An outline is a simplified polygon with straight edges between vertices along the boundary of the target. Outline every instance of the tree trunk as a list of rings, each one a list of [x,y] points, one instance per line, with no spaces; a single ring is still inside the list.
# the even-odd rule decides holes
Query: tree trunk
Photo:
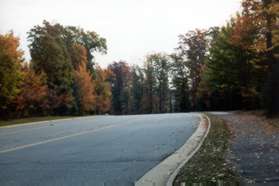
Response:
[[[273,19],[271,15],[269,15],[266,11],[265,15],[266,23],[266,30],[267,30],[265,35],[266,39],[266,53],[267,61],[269,65],[268,79],[267,80],[266,93],[267,115],[271,117],[276,115],[279,114],[279,66],[278,62],[277,62],[272,50],[273,45],[272,38],[273,38],[272,33],[272,29]],[[263,5],[266,10],[268,7],[272,2],[272,0],[263,0]]]

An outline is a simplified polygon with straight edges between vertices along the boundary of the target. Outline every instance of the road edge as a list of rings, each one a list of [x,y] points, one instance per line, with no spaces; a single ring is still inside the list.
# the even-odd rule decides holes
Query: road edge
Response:
[[[24,123],[18,124],[13,124],[4,126],[0,126],[0,130],[2,128],[13,128],[23,126],[27,126],[40,124],[49,123],[62,121],[75,120],[83,118],[87,118],[94,117],[94,115],[90,116],[85,116],[71,117],[63,119],[56,119],[41,121],[37,121]]]
[[[204,114],[202,116],[206,118],[207,122],[208,120],[207,126],[205,133],[202,137],[202,138],[199,143],[193,151],[188,155],[187,155],[185,159],[177,168],[171,175],[169,178],[167,183],[166,186],[173,186],[173,183],[176,177],[180,171],[183,166],[192,158],[201,147],[204,141],[208,135],[211,127],[211,122],[208,116]],[[200,124],[201,126],[201,123]]]
[[[168,186],[172,186],[174,180],[180,170],[189,160],[200,148],[208,134],[210,129],[211,124],[209,119],[206,115],[202,114],[200,116],[201,119],[198,127],[192,136],[186,141],[184,145],[171,155],[163,161],[154,167],[143,176],[139,180],[135,182],[135,186],[161,186],[165,185]]]

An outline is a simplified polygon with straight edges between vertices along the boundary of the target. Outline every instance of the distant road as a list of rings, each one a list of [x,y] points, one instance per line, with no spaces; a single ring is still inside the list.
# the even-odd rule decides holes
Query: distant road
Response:
[[[149,170],[180,147],[191,135],[195,130],[199,121],[199,115],[195,114],[184,114],[165,114],[143,115],[121,116],[96,116],[80,118],[72,120],[60,121],[24,126],[19,126],[12,128],[0,128],[0,186],[64,186],[118,186],[128,186],[133,185],[135,181],[141,177]]]

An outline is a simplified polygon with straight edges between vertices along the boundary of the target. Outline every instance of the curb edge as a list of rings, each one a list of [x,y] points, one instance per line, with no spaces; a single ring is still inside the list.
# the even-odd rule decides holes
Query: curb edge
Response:
[[[177,150],[164,160],[151,169],[135,182],[134,186],[172,186],[172,184],[179,171],[199,149],[203,143],[209,132],[211,124],[209,118],[204,114],[199,114],[200,119],[201,119],[199,123],[197,128],[187,141]],[[208,126],[205,122],[205,120],[208,120]]]
[[[203,113],[201,117],[205,117],[207,120],[208,121],[208,125],[205,133],[198,145],[186,159],[181,163],[171,175],[168,180],[166,186],[173,186],[173,183],[176,177],[183,166],[192,158],[201,147],[204,141],[208,135],[209,132],[211,127],[211,122],[208,116],[204,114]],[[202,124],[201,122],[200,125]]]

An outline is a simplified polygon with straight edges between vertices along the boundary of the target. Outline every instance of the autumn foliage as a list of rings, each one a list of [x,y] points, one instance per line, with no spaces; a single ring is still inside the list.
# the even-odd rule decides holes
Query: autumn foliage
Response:
[[[85,64],[80,64],[78,68],[75,72],[76,93],[76,96],[78,104],[78,108],[80,109],[80,113],[92,112],[96,103],[96,99],[94,87],[94,84],[93,84],[91,75],[90,75],[85,66]]]
[[[18,48],[19,46],[19,39],[12,34],[14,33],[7,33],[9,34],[0,35],[0,115],[6,116],[12,109],[12,105],[11,104],[14,99],[19,92],[20,91],[19,86],[18,86],[21,80],[22,75],[20,70],[21,66],[23,52]]]
[[[64,26],[58,23],[52,24],[46,21],[41,25],[34,26],[28,33],[29,46],[31,57],[30,63],[23,60],[23,53],[19,48],[19,39],[12,33],[0,35],[0,117],[24,117],[38,115],[73,115],[96,114],[131,114],[177,112],[185,112],[193,110],[219,110],[264,109],[270,117],[279,113],[279,23],[279,5],[278,0],[242,0],[242,9],[223,26],[206,29],[195,29],[179,36],[178,45],[171,54],[161,53],[151,53],[146,56],[142,66],[136,65],[130,65],[125,61],[112,62],[107,68],[102,68],[96,63],[94,55],[98,52],[103,54],[107,52],[106,39],[101,37],[95,32],[72,26]]]
[[[19,90],[20,90],[14,101],[16,105],[16,112],[18,116],[23,117],[29,116],[32,115],[40,115],[40,113],[44,113],[48,111],[50,106],[49,104],[48,97],[48,88],[46,82],[46,78],[45,74],[41,73],[42,74],[37,74],[31,69],[26,66],[22,68],[22,80],[20,84],[19,85]]]
[[[108,69],[103,69],[99,66],[96,66],[96,76],[93,82],[95,86],[96,103],[95,110],[97,114],[101,114],[110,112],[111,106],[111,95],[112,97],[111,89],[111,85],[109,82],[109,78],[111,75],[111,71]]]
[[[28,36],[31,58],[31,62],[25,62],[23,58],[23,53],[19,48],[19,39],[11,33],[0,35],[0,115],[2,118],[17,117],[23,117],[47,115],[54,115],[104,113],[110,111],[110,86],[108,82],[108,71],[94,66],[92,52],[97,51],[104,53],[106,52],[106,43],[105,39],[98,36],[96,32],[85,31],[82,29],[74,27],[65,27],[59,24],[54,24],[44,21],[42,26],[36,26],[29,31]]]

